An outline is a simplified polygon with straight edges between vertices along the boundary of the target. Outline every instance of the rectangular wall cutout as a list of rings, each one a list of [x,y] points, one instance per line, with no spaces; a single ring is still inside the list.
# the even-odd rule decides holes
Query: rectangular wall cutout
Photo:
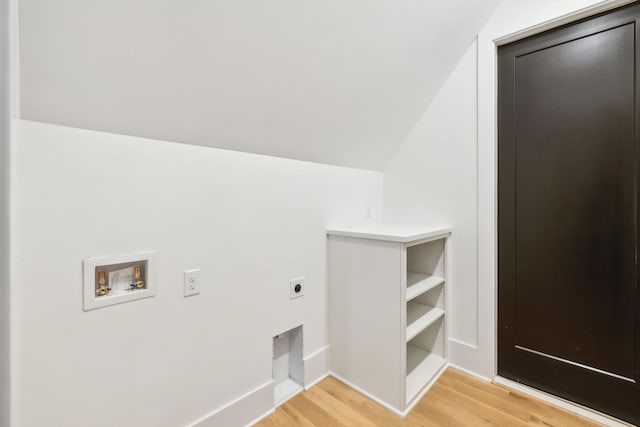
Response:
[[[84,260],[84,274],[83,297],[84,303],[83,307],[85,311],[102,307],[154,296],[156,292],[156,280],[154,272],[155,262],[155,251],[115,256],[93,257]]]
[[[274,391],[274,402],[276,406],[280,405],[303,389],[304,377],[303,352],[303,338],[302,325],[273,337],[273,369]]]

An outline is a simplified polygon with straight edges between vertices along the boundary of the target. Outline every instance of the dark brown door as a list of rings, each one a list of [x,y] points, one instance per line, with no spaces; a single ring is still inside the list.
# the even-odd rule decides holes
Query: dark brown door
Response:
[[[498,57],[499,134],[498,139],[498,371],[501,376],[529,385],[634,423],[640,423],[640,353],[638,277],[637,266],[638,222],[638,79],[637,61],[640,6],[635,4],[624,8],[499,48]]]

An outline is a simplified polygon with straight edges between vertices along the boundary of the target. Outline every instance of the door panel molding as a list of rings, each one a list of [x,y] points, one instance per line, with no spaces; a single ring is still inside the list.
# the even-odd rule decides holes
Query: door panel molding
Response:
[[[519,350],[524,351],[540,356],[545,357],[564,363],[577,367],[601,374],[610,376],[614,378],[619,379],[633,383],[636,383],[636,380],[618,375],[614,373],[602,370],[586,365],[582,364],[549,354],[539,351],[527,348],[519,345],[515,345],[515,348]]]

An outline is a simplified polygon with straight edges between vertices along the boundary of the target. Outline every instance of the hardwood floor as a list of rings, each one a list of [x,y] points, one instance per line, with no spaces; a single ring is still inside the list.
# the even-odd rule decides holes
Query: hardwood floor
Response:
[[[311,389],[296,396],[280,407],[272,415],[258,423],[257,427],[277,427],[292,426],[315,427],[364,426],[404,427],[423,426],[427,427],[444,426],[473,426],[490,425],[515,427],[522,426],[570,427],[577,426],[598,426],[601,425],[521,393],[505,387],[484,382],[454,369],[449,368],[432,388],[405,419],[396,415],[332,377],[327,378]]]

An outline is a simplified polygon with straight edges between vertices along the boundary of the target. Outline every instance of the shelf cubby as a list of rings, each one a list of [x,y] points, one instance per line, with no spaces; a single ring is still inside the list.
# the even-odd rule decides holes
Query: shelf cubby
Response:
[[[425,386],[425,379],[430,379],[435,377],[442,369],[446,365],[445,352],[445,347],[443,325],[444,325],[442,316],[409,340],[406,347],[406,404],[410,404],[413,400]]]
[[[405,339],[406,343],[405,390],[405,404],[410,407],[432,379],[436,378],[446,364],[444,338],[444,326],[445,306],[444,302],[445,274],[445,238],[416,243],[406,248],[406,322]]]
[[[408,405],[418,394],[424,386],[424,378],[432,378],[442,369],[447,360],[440,356],[415,346],[407,345],[407,365],[406,392],[406,401]]]
[[[407,274],[407,283],[406,300],[409,301],[423,293],[427,292],[444,283],[444,279],[443,277],[408,271]]]
[[[406,340],[409,341],[425,329],[444,316],[444,310],[429,305],[416,302],[407,302],[407,317]]]

